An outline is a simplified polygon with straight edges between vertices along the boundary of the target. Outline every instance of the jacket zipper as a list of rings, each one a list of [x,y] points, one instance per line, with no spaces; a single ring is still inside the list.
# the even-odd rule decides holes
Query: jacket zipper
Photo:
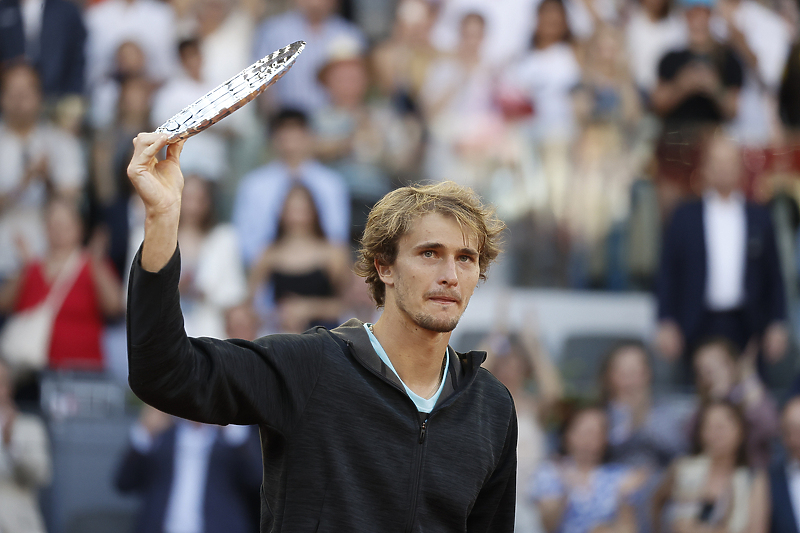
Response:
[[[415,472],[412,484],[412,490],[410,508],[409,521],[405,531],[411,533],[415,522],[419,489],[423,463],[422,458],[424,454],[425,441],[430,414],[428,414],[420,426],[417,448],[415,452]]]

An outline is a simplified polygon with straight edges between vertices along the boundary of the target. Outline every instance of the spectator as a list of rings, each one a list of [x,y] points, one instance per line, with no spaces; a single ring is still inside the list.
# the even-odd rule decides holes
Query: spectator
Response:
[[[429,41],[429,35],[434,16],[432,4],[424,0],[401,0],[398,4],[391,37],[374,48],[372,56],[372,65],[374,72],[376,85],[384,95],[392,97],[399,109],[415,109],[419,104],[419,94],[421,90],[431,62],[435,59],[436,53]]]
[[[135,529],[136,533],[162,532],[169,533],[196,533],[222,531],[233,533],[251,533],[258,528],[253,521],[252,504],[258,501],[258,493],[261,482],[261,456],[258,441],[250,427],[231,425],[223,427],[201,424],[172,417],[145,405],[137,424],[131,428],[130,445],[118,468],[115,479],[116,487],[122,492],[139,494],[141,502]]]
[[[252,45],[255,29],[253,21],[235,0],[198,0],[195,4],[195,34],[199,42],[202,59],[202,78],[213,86],[223,83],[251,64]],[[187,104],[193,101],[187,99]]]
[[[36,416],[19,412],[13,400],[14,393],[10,368],[0,359],[0,530],[6,533],[45,533],[45,526],[40,512],[37,493],[39,488],[49,483],[51,476],[51,463],[47,431],[42,421]]]
[[[133,149],[131,139],[140,131],[148,131],[153,129],[150,119],[152,84],[149,80],[141,76],[126,77],[121,83],[115,109],[113,122],[107,127],[94,132],[92,147],[93,170],[91,196],[95,203],[96,217],[109,233],[109,256],[120,276],[126,276],[129,264],[128,250],[131,220],[131,212],[130,205],[132,188],[126,172]]]
[[[176,55],[176,26],[174,13],[169,4],[155,0],[106,0],[89,7],[86,12],[86,23],[88,31],[87,49],[87,80],[90,90],[114,73],[114,57],[120,45],[127,41],[135,42],[144,52],[147,76],[157,82],[167,79],[177,66]]]
[[[684,18],[675,13],[672,0],[642,0],[633,6],[629,21],[626,26],[627,50],[633,78],[642,95],[648,96],[655,88],[658,81],[658,63],[667,52],[685,47],[687,38],[687,30]]]
[[[798,478],[800,474],[798,470],[798,461],[800,461],[800,397],[795,396],[788,401],[781,412],[781,423],[782,441],[787,455],[783,460],[773,463],[769,469],[771,503],[770,508],[770,533],[797,533],[800,529],[798,518],[800,511],[797,507],[798,495]]]
[[[32,308],[43,301],[47,296],[54,280],[60,275],[72,281],[71,287],[56,315],[51,331],[48,361],[48,368],[56,370],[77,370],[100,371],[105,368],[101,340],[105,318],[119,318],[124,310],[120,283],[110,264],[105,259],[102,239],[97,237],[93,240],[89,249],[83,248],[83,224],[73,200],[56,198],[49,201],[45,213],[47,231],[48,251],[41,260],[33,259],[25,267],[19,277],[9,282],[3,289],[0,299],[0,310],[17,312]]]
[[[365,58],[358,54],[356,42],[349,46],[331,50],[329,60],[319,72],[319,78],[330,97],[330,103],[317,110],[311,117],[316,139],[316,152],[320,160],[342,175],[348,186],[351,196],[353,233],[359,236],[365,225],[368,212],[374,203],[391,189],[389,174],[393,160],[391,150],[396,147],[392,143],[394,117],[391,109],[367,102],[366,97],[371,81]],[[412,134],[409,148],[400,146],[400,150],[409,152],[399,157],[409,161],[416,153]],[[405,144],[402,133],[393,136]],[[421,130],[417,135],[417,141],[421,140]],[[406,167],[412,163],[404,162]]]
[[[739,142],[748,146],[761,147],[773,140],[776,134],[775,127],[778,121],[775,111],[775,99],[791,43],[788,24],[776,13],[755,0],[719,0],[717,10],[721,17],[729,46],[736,52],[744,67],[744,80],[739,96],[738,112],[731,125],[731,133]]]
[[[360,29],[345,20],[337,14],[338,0],[295,0],[295,9],[268,19],[261,24],[256,33],[254,53],[256,60],[295,41],[304,40],[307,44],[302,61],[298,61],[287,75],[267,93],[267,97],[274,99],[275,107],[294,107],[309,113],[319,108],[328,101],[325,91],[317,79],[317,74],[328,58],[328,53],[333,43],[342,38],[358,41],[361,54],[366,50],[366,41]]]
[[[89,124],[95,130],[102,130],[111,127],[116,119],[119,106],[121,87],[129,78],[136,78],[144,80],[149,79],[147,71],[147,60],[144,52],[140,45],[133,41],[124,41],[118,47],[115,54],[111,73],[98,82],[91,88],[89,116]]]
[[[78,140],[41,119],[42,99],[38,75],[30,65],[18,64],[9,67],[3,74],[0,99],[2,118],[0,122],[0,280],[14,276],[22,264],[15,243],[20,237],[25,240],[32,254],[42,255],[46,248],[45,232],[40,219],[47,190],[76,199],[86,177],[85,163]]]
[[[741,355],[734,345],[726,339],[716,338],[703,342],[696,348],[693,359],[701,405],[717,400],[726,400],[737,406],[741,411],[747,424],[746,443],[746,455],[749,465],[760,468],[765,468],[769,465],[773,440],[778,434],[778,416],[776,403],[756,374],[753,356],[748,354]]]
[[[34,65],[40,77],[44,97],[49,100],[54,100],[66,95],[81,95],[84,90],[86,29],[81,11],[75,3],[64,0],[1,0],[0,5],[0,18],[3,29],[0,33],[0,63],[15,59],[24,59]]]
[[[567,22],[567,13],[562,0],[543,0],[538,6],[537,25],[533,36],[531,49],[520,62],[510,67],[508,82],[513,86],[520,88],[532,101],[533,113],[529,132],[540,161],[551,208],[559,222],[564,220],[570,173],[570,145],[576,133],[577,127],[571,92],[580,84],[581,71],[572,44],[572,35]]]
[[[549,532],[568,533],[624,533],[636,531],[634,511],[628,499],[640,483],[639,474],[625,466],[606,463],[608,425],[605,412],[596,406],[578,410],[566,420],[561,435],[562,456],[557,460],[545,462],[537,471],[530,485],[531,495],[539,508],[545,530]]]
[[[505,329],[508,325],[506,313],[498,312],[495,329],[482,343],[488,355],[484,366],[506,386],[514,399],[518,423],[518,445],[517,486],[522,487],[530,481],[541,461],[545,458],[547,451],[546,435],[543,427],[552,408],[563,397],[563,386],[559,372],[543,345],[534,313],[529,313],[523,321],[524,325],[517,335],[510,335]],[[524,490],[517,490],[515,529],[516,533],[531,533],[543,531],[537,506],[529,500]],[[531,394],[528,386],[533,379],[535,383],[538,395]],[[497,304],[503,305],[505,298],[500,297]]]
[[[179,285],[185,328],[189,335],[221,338],[226,338],[225,327],[225,313],[227,309],[240,304],[247,298],[247,283],[240,255],[237,235],[232,225],[217,223],[214,206],[213,184],[196,175],[188,175],[185,181],[182,197],[179,232],[182,254],[181,280]]]
[[[699,124],[710,124],[717,125],[732,119],[738,111],[738,95],[743,82],[743,71],[739,58],[731,47],[717,42],[712,34],[710,25],[711,15],[715,0],[682,0],[688,29],[688,48],[668,52],[660,61],[658,67],[658,82],[651,95],[653,110],[664,118],[666,130],[690,128]]]
[[[742,351],[750,341],[756,342],[770,362],[781,358],[787,348],[786,309],[781,271],[770,214],[765,208],[746,201],[741,187],[742,175],[742,160],[737,144],[717,133],[708,141],[701,169],[705,190],[701,200],[688,202],[676,209],[665,232],[657,290],[659,327],[655,342],[661,354],[672,361],[684,353],[689,354],[701,339],[711,336],[726,336]]]
[[[205,58],[200,41],[193,39],[182,41],[179,45],[179,55],[182,68],[165,83],[154,95],[150,123],[157,127],[162,124],[185,107],[207,93],[218,84],[211,81],[204,73]],[[196,173],[215,181],[227,176],[229,167],[228,136],[233,135],[232,127],[236,122],[238,114],[188,139],[184,147],[181,158],[182,166],[187,173]]]
[[[422,105],[430,130],[430,137],[426,159],[426,176],[438,180],[452,179],[462,184],[480,189],[485,160],[495,151],[502,132],[502,122],[494,108],[492,91],[495,77],[494,73],[482,59],[480,52],[485,33],[485,20],[481,14],[469,13],[463,17],[457,52],[451,57],[446,57],[431,64],[421,94]]]
[[[753,471],[746,466],[745,451],[746,423],[736,407],[726,401],[715,401],[703,407],[698,418],[698,431],[695,437],[694,451],[695,455],[678,459],[674,462],[654,498],[654,512],[656,531],[661,531],[661,516],[667,504],[671,504],[665,520],[669,531],[693,532],[710,531],[725,531],[730,533],[763,532],[767,530],[768,510],[767,477],[763,471]]]
[[[609,423],[608,439],[610,460],[638,467],[645,467],[652,472],[656,472],[668,466],[672,460],[689,448],[685,436],[686,419],[678,408],[671,402],[660,401],[654,397],[652,387],[653,371],[649,357],[643,345],[636,343],[625,343],[613,348],[602,365],[600,389],[602,400],[607,412]]]
[[[241,180],[233,210],[233,222],[236,226],[246,266],[252,266],[262,250],[270,246],[277,236],[281,206],[285,203],[289,191],[295,183],[300,182],[310,191],[319,214],[321,226],[327,238],[334,244],[343,244],[349,242],[350,232],[350,201],[346,185],[339,175],[313,159],[314,141],[305,113],[295,110],[284,110],[275,115],[271,123],[271,135],[278,160],[253,171]]]
[[[272,287],[279,328],[282,332],[300,333],[316,325],[322,325],[331,329],[337,326],[342,309],[342,295],[349,279],[350,263],[347,248],[329,243],[322,230],[318,213],[309,189],[296,183],[288,193],[281,214],[275,241],[261,253],[251,272],[250,279],[251,294],[255,294],[261,284],[269,283]]]

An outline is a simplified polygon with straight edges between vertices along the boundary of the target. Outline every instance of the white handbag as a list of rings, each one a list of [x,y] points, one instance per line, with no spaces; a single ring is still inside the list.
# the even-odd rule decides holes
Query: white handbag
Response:
[[[47,365],[53,323],[67,295],[73,286],[84,263],[79,252],[75,252],[67,260],[63,266],[44,301],[32,308],[10,315],[0,333],[0,354],[16,374],[28,371],[40,370]]]

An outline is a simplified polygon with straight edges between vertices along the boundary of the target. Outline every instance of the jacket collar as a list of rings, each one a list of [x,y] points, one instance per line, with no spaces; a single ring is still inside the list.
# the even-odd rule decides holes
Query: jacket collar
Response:
[[[355,318],[349,320],[340,326],[330,331],[347,344],[354,356],[360,363],[388,381],[404,392],[405,390],[401,382],[394,372],[383,362],[373,348],[363,322]],[[474,351],[463,353],[456,352],[448,345],[449,369],[442,392],[434,408],[438,408],[441,404],[458,391],[468,386],[474,379],[480,366],[486,358],[486,352]]]

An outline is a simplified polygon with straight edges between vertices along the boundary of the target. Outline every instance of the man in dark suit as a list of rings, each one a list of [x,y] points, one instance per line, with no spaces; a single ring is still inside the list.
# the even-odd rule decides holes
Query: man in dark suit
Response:
[[[800,523],[797,518],[800,514],[800,396],[795,396],[786,403],[783,409],[781,419],[781,426],[783,441],[786,452],[786,458],[772,465],[769,472],[771,508],[770,533],[800,533]]]
[[[139,493],[143,500],[136,526],[136,533],[207,533],[221,531],[229,533],[252,533],[258,530],[258,510],[262,468],[258,435],[250,427],[229,425],[224,427],[200,424],[177,419],[146,406],[139,421],[131,430],[131,444],[117,472],[116,485],[120,491]]]
[[[786,309],[784,289],[770,211],[746,200],[741,189],[742,170],[741,157],[738,145],[718,133],[709,139],[701,169],[705,188],[702,199],[683,204],[674,211],[665,233],[657,289],[659,325],[656,344],[661,354],[670,361],[676,359],[683,353],[689,353],[698,342],[709,336],[723,336],[737,344],[740,349],[760,350],[772,362],[781,358],[787,348]]]
[[[80,94],[84,91],[85,47],[87,32],[80,10],[76,4],[68,0],[0,0],[0,64],[16,60],[26,61],[34,65],[40,76],[44,94],[47,99],[55,99],[68,94]]]

